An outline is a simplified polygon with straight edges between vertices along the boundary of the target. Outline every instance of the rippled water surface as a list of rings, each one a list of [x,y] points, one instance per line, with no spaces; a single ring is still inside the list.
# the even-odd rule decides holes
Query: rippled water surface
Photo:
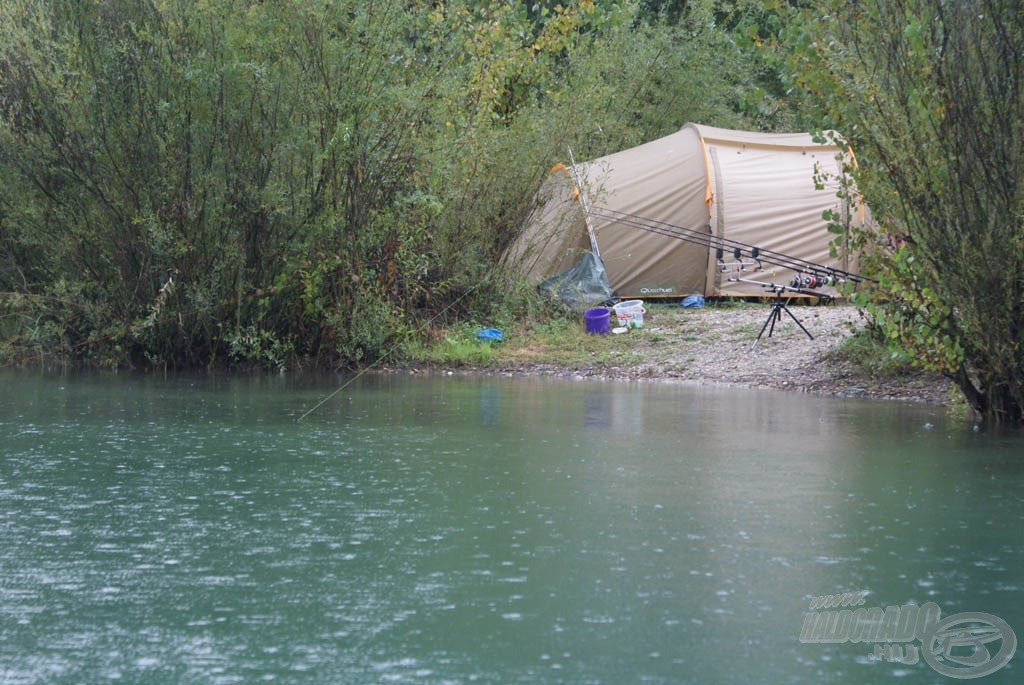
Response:
[[[936,603],[944,615],[979,611],[999,618],[1024,639],[1024,438],[951,422],[936,408],[727,389],[502,379],[362,377],[300,422],[299,417],[336,388],[332,380],[156,378],[117,375],[57,376],[5,373],[0,385],[0,683],[611,683],[955,683],[924,661],[904,665],[874,658],[874,643],[800,641],[812,597],[867,590],[865,607]],[[1024,667],[1019,654],[981,683],[1020,683]]]

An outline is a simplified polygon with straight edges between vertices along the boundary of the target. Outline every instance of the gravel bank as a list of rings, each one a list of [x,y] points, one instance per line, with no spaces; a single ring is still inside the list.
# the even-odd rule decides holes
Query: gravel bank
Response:
[[[949,381],[935,374],[913,373],[894,378],[874,378],[859,371],[850,364],[837,359],[834,351],[844,339],[866,323],[857,308],[844,304],[821,306],[792,305],[789,309],[813,337],[812,341],[783,310],[770,338],[767,330],[758,341],[758,334],[768,320],[772,305],[707,308],[696,310],[667,306],[648,307],[644,329],[627,333],[633,343],[631,359],[620,364],[606,363],[570,368],[518,358],[482,372],[505,375],[541,375],[562,377],[637,380],[671,380],[701,384],[780,389],[844,397],[866,397],[948,404],[953,396]]]

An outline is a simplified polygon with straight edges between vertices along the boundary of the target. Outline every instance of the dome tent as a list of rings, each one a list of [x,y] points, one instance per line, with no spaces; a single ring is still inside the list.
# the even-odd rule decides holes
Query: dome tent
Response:
[[[653,224],[681,228],[693,233],[755,247],[815,264],[849,270],[850,264],[830,258],[831,235],[825,215],[829,210],[863,223],[864,208],[847,206],[840,189],[847,148],[831,140],[823,142],[808,133],[764,133],[729,130],[690,123],[668,136],[568,168],[557,164],[535,196],[534,206],[522,233],[505,254],[505,264],[534,285],[570,268],[588,251],[598,250],[612,287],[620,298],[682,297],[693,294],[708,296],[764,294],[760,285],[730,280],[720,267],[717,253],[704,245],[643,227]],[[742,279],[761,283],[788,282],[793,275],[768,267],[762,270],[744,269]]]

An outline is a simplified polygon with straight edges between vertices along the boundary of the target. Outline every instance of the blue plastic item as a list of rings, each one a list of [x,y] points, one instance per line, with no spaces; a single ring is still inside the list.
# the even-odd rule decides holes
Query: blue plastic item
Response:
[[[685,297],[680,303],[681,308],[695,309],[703,308],[705,303],[703,297],[699,295],[693,295]]]
[[[604,307],[599,307],[588,310],[584,314],[585,329],[587,334],[596,335],[604,335],[610,332],[610,310]]]
[[[493,328],[489,328],[481,330],[476,333],[476,338],[481,341],[490,342],[503,342],[503,334],[501,330]]]

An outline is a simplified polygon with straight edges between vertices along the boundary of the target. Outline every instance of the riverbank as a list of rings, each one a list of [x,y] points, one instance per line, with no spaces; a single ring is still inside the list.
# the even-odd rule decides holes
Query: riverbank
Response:
[[[822,395],[890,399],[950,405],[954,396],[951,383],[940,375],[905,369],[874,370],[856,358],[857,351],[844,344],[848,338],[867,324],[858,308],[844,303],[824,306],[793,305],[788,308],[813,338],[809,337],[784,310],[770,337],[767,330],[757,339],[771,312],[771,304],[745,304],[686,309],[667,304],[647,304],[644,328],[620,335],[586,336],[582,322],[567,335],[546,337],[527,330],[511,331],[486,363],[444,368],[444,372],[520,376],[686,382],[695,384],[778,389]]]

